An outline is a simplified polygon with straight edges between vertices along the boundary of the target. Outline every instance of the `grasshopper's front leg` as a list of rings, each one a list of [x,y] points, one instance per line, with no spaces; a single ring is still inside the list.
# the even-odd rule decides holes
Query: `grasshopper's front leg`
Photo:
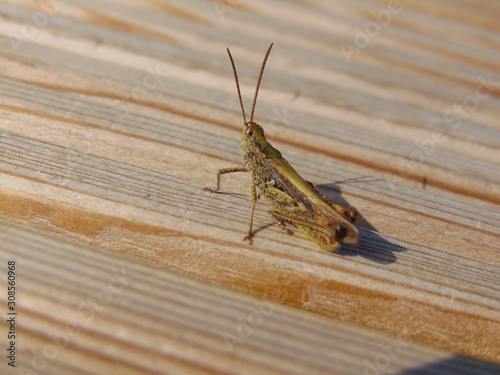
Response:
[[[252,199],[252,205],[250,215],[250,220],[248,233],[244,240],[249,240],[247,241],[251,242],[253,235],[252,226],[253,228],[253,219],[257,198],[256,190],[256,186],[254,182],[252,184],[252,189],[251,193]]]
[[[251,170],[245,167],[233,167],[229,168],[220,169],[217,173],[216,178],[216,188],[214,189],[206,187],[202,190],[207,191],[214,193],[217,193],[220,189],[220,176],[223,174],[238,172],[250,172]],[[252,183],[252,189],[251,193],[252,199],[252,205],[250,213],[250,220],[248,233],[244,240],[252,241],[253,234],[252,230],[253,226],[253,217],[257,199],[256,188],[255,183]]]
[[[216,188],[214,189],[207,187],[206,187],[202,190],[207,191],[214,193],[218,192],[220,189],[220,176],[223,174],[238,172],[247,172],[251,171],[249,170],[245,167],[232,167],[230,168],[226,168],[218,170],[216,177]]]

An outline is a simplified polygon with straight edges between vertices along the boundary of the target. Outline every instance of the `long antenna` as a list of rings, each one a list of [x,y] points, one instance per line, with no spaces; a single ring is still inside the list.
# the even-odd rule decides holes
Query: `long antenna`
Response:
[[[251,114],[250,118],[250,122],[254,121],[253,120],[255,110],[256,102],[263,74],[266,63],[271,50],[273,45],[273,43],[271,43],[269,47],[263,60],[263,61],[259,75],[253,101]]]
[[[238,77],[234,61],[230,52],[229,48],[227,48],[227,51],[231,62],[234,75],[237,89],[237,91],[244,120],[244,124],[246,124],[246,117],[241,94]]]

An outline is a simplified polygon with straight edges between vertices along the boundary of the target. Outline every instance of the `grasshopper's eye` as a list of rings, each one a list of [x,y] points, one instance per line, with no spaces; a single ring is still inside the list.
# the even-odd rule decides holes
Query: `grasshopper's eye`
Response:
[[[249,126],[245,129],[245,134],[249,136],[249,137],[253,135],[253,127]]]

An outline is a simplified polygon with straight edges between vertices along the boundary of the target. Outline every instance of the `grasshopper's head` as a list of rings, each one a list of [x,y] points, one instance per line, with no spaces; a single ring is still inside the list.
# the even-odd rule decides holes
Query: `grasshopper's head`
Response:
[[[245,141],[251,139],[249,138],[253,138],[258,142],[260,142],[265,139],[264,135],[264,131],[262,127],[253,121],[249,121],[244,124],[243,133],[243,140]]]
[[[267,158],[282,158],[281,153],[270,144],[266,139],[264,133],[264,129],[258,124],[252,121],[249,121],[245,123],[243,131],[242,146],[243,153],[244,155],[252,153],[255,154],[255,150],[259,152],[259,154]]]

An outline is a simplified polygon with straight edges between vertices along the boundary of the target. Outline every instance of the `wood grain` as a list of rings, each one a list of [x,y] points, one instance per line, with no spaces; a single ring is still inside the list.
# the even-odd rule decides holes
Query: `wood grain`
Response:
[[[383,370],[392,373],[410,370],[465,374],[478,370],[483,374],[494,374],[499,366],[475,360],[416,344],[402,337],[392,337],[280,305],[274,302],[255,298],[217,287],[168,271],[94,249],[53,238],[16,226],[0,223],[0,256],[5,266],[8,259],[16,261],[17,301],[16,309],[22,343],[17,370],[26,373],[35,371],[50,374],[119,372],[127,374],[174,373],[178,374],[245,373],[288,374],[349,374]],[[7,287],[4,277],[0,284],[4,291]]]
[[[454,2],[400,2],[396,12],[384,1],[246,2],[202,1],[128,2],[70,2],[51,8],[36,2],[3,2],[0,6],[0,213],[2,220],[95,248],[146,264],[321,315],[334,324],[346,322],[387,334],[478,359],[500,363],[498,337],[500,333],[500,228],[500,136],[498,120],[500,113],[500,55],[497,48],[499,6],[463,0]],[[336,253],[321,252],[299,233],[289,237],[274,225],[264,202],[258,203],[254,222],[259,230],[252,245],[241,241],[247,229],[250,204],[250,177],[241,173],[222,179],[224,194],[203,193],[203,186],[213,186],[217,169],[240,165],[241,116],[225,47],[231,48],[239,72],[245,104],[249,107],[263,53],[272,40],[275,44],[265,72],[255,118],[266,129],[266,135],[300,173],[334,201],[359,209],[360,248],[343,247]],[[63,293],[61,304],[72,304],[84,295]],[[31,292],[28,303],[51,304]],[[208,337],[199,337],[196,345],[208,346]],[[34,315],[29,318],[38,324],[47,319]],[[75,263],[75,267],[87,273],[84,263]],[[44,335],[32,336],[42,346]],[[75,346],[72,356],[83,358]],[[358,354],[366,348],[353,345]],[[355,52],[346,55],[346,45]]]

